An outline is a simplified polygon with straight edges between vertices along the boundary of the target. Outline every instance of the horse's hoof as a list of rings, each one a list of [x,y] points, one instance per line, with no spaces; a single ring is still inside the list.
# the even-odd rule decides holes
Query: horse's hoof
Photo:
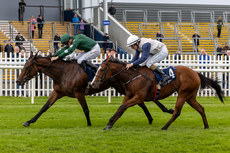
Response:
[[[175,109],[169,109],[169,113],[172,114],[173,114],[174,110]]]
[[[152,124],[153,120],[153,119],[149,121],[149,124]]]
[[[203,128],[205,129],[209,129],[209,126],[205,127]]]
[[[108,130],[112,128],[112,126],[107,126],[102,130]]]
[[[162,128],[160,129],[162,130],[166,130],[168,129],[164,127]]]
[[[30,124],[29,122],[25,122],[24,121],[23,126],[27,127],[31,125]]]

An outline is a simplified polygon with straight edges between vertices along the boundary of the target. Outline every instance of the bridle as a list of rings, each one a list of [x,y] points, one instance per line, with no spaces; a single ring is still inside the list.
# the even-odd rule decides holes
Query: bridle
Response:
[[[35,70],[40,73],[37,73],[37,75],[32,78],[39,76],[41,72],[38,69],[36,66],[34,66],[36,62],[36,59],[33,59],[32,61],[30,61],[31,64],[28,67],[26,72],[26,77],[22,80],[27,81],[31,79],[31,77],[30,77],[30,73],[33,67]],[[31,62],[32,62],[32,63]]]

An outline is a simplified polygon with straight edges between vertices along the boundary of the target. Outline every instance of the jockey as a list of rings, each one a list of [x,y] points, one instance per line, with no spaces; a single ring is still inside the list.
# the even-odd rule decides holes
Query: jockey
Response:
[[[96,66],[89,62],[87,61],[93,59],[99,56],[100,52],[100,47],[97,42],[96,42],[90,38],[82,34],[77,35],[72,37],[68,34],[66,33],[67,34],[63,34],[61,38],[61,43],[65,45],[65,46],[54,54],[56,56],[51,58],[51,61],[57,60],[58,58],[62,59],[68,55],[69,55],[74,52],[75,49],[84,50],[84,52],[81,52],[76,56],[73,58],[78,61],[77,62],[77,63],[82,65],[85,70],[86,64],[87,64],[94,68],[96,67]]]
[[[167,48],[165,44],[159,41],[151,39],[143,38],[139,39],[139,37],[135,35],[131,35],[127,40],[127,47],[131,47],[132,49],[136,50],[135,54],[132,60],[126,66],[127,70],[128,69],[134,65],[136,65],[145,66],[145,65],[156,73],[162,75],[163,77],[163,81],[161,81],[161,85],[164,85],[170,77],[167,75],[155,65],[154,64],[159,62],[164,59],[168,56],[168,52]],[[139,54],[142,53],[141,57],[139,59]]]

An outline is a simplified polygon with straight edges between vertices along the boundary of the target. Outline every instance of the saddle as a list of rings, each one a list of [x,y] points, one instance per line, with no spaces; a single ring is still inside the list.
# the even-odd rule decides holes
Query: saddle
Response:
[[[169,67],[162,70],[162,71],[169,76],[171,77],[164,83],[166,84],[164,84],[158,87],[157,85],[156,88],[154,98],[154,99],[152,100],[157,101],[160,93],[160,90],[161,86],[163,87],[164,86],[176,79],[175,68],[171,66]],[[163,80],[163,76],[159,74],[158,74],[153,71],[153,72],[155,75],[157,82],[157,84]]]
[[[164,72],[164,73],[170,77],[165,83],[166,84],[161,85],[164,86],[171,82],[175,79],[176,79],[175,69],[177,69],[171,66],[169,67],[161,70]],[[156,77],[157,83],[158,84],[162,81],[164,77],[162,75],[158,74],[153,71],[153,73],[154,73]]]

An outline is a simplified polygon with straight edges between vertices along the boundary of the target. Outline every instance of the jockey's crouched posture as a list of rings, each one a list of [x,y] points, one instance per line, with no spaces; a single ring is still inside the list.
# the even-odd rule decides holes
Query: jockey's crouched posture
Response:
[[[163,76],[163,80],[161,81],[161,85],[164,85],[166,82],[170,77],[167,75],[155,65],[154,64],[159,62],[164,59],[168,56],[168,51],[166,45],[159,41],[151,39],[143,38],[139,39],[139,37],[135,35],[131,35],[127,40],[127,47],[131,47],[132,49],[136,50],[135,54],[133,58],[130,62],[130,63],[126,65],[127,70],[128,69],[134,65],[137,65],[146,66],[151,69],[158,74],[162,75]],[[142,52],[142,54],[140,58],[139,57],[140,52]]]
[[[94,68],[96,68],[96,66],[89,62],[87,61],[93,59],[99,56],[100,52],[100,47],[97,42],[96,42],[90,38],[82,34],[77,35],[72,37],[68,34],[63,34],[61,38],[61,43],[65,45],[65,46],[54,54],[56,56],[51,58],[51,61],[57,60],[59,58],[63,59],[65,57],[68,55],[69,55],[74,52],[75,49],[84,50],[84,52],[80,52],[77,56],[74,57],[74,60],[77,60],[77,63],[82,65],[85,70],[86,64],[87,64]]]

